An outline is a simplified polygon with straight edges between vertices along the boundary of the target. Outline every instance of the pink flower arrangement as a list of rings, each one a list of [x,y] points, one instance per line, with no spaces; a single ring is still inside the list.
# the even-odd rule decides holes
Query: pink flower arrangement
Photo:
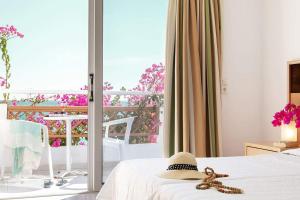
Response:
[[[291,121],[295,121],[296,125],[296,128],[300,128],[300,106],[296,106],[295,104],[292,104],[290,103],[286,105],[283,110],[279,111],[274,114],[272,123],[274,127],[280,126],[283,124],[290,124]]]

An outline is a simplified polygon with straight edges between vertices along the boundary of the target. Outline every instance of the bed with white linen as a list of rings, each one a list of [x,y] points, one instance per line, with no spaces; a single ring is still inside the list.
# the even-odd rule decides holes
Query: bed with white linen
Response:
[[[217,192],[215,189],[201,190],[196,190],[195,187],[201,180],[197,181],[185,180],[172,180],[159,178],[156,175],[167,168],[167,159],[160,158],[154,159],[140,159],[124,161],[120,163],[113,171],[108,178],[97,198],[99,200],[197,200],[201,199],[210,200],[288,200],[296,200],[300,199],[300,148],[286,153],[276,153],[268,155],[241,157],[202,158],[197,158],[198,169],[201,170],[208,166],[212,167],[218,173],[226,173],[230,175],[228,178],[220,178],[224,185],[242,188],[245,194],[225,194]]]

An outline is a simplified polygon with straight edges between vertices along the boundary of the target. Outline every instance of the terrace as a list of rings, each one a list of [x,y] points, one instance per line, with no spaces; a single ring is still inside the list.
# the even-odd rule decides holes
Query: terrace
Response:
[[[104,154],[104,180],[113,168],[119,161],[127,159],[159,157],[162,155],[161,150],[161,139],[163,107],[161,102],[159,103],[149,102],[149,99],[157,99],[154,101],[162,101],[162,95],[145,92],[104,91],[104,98],[111,99],[105,103],[103,110],[103,118],[104,124],[114,121],[134,117],[134,120],[130,129],[129,139],[128,144],[125,143],[117,148],[110,143],[106,144],[105,133],[107,132],[110,139],[117,141],[124,141],[126,132],[128,127],[126,123],[116,123],[109,126],[104,126],[103,132]],[[63,113],[66,116],[88,115],[88,105],[82,105],[76,106],[69,102],[72,105],[63,104],[57,99],[53,102],[53,96],[59,96],[66,97],[66,95],[74,97],[73,102],[77,97],[86,96],[86,91],[26,91],[17,91],[9,90],[10,94],[13,100],[8,102],[7,115],[7,119],[23,120],[27,120],[40,123],[48,126],[54,172],[55,174],[62,173],[66,170],[66,123],[62,120],[55,120],[47,121],[43,119],[56,113]],[[88,120],[84,119],[72,121],[71,128],[72,141],[71,150],[72,170],[77,170],[86,171],[87,167]],[[47,173],[47,168],[48,162],[46,154],[43,154],[39,169],[33,172],[33,175],[42,176]],[[128,103],[133,99],[138,99],[133,106]],[[43,100],[35,100],[43,96]],[[130,99],[125,103],[125,98]],[[8,189],[1,192],[8,192]],[[1,91],[7,93],[8,90]],[[9,183],[5,188],[9,188]],[[118,98],[118,102],[114,101]]]

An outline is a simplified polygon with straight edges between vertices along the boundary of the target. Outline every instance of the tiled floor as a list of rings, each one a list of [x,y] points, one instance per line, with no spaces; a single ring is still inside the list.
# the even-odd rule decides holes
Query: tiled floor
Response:
[[[57,180],[52,184],[50,188],[44,188],[44,178],[34,179],[31,178],[19,180],[9,179],[0,181],[0,199],[22,199],[25,197],[45,196],[56,195],[74,195],[79,193],[83,193],[87,191],[87,176],[73,176],[65,178],[68,182],[61,186],[56,186]],[[52,199],[52,197],[48,197],[48,199]]]
[[[97,195],[97,193],[86,193],[84,194],[69,195],[59,196],[45,197],[33,198],[29,198],[23,200],[95,200]]]
[[[27,200],[30,198],[33,200],[57,200],[66,199],[75,200],[80,199],[87,200],[96,198],[96,193],[80,194],[81,193],[87,192],[87,176],[76,176],[68,179],[68,183],[60,187],[53,185],[49,188],[43,188],[43,184],[44,182],[43,178],[37,179],[32,179],[24,180],[21,182],[14,182],[8,179],[7,181],[0,181],[0,200],[5,199],[23,199],[27,196]],[[104,181],[111,171],[117,163],[104,163]],[[39,171],[35,173],[42,175],[48,175],[48,171]],[[41,198],[33,198],[38,195]],[[59,196],[50,196],[52,195],[61,195]]]

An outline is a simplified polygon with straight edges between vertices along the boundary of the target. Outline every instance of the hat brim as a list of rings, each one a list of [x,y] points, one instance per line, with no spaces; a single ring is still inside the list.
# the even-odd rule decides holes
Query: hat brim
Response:
[[[171,179],[188,180],[197,180],[207,178],[208,176],[204,173],[198,171],[192,170],[169,170],[160,174],[159,177],[164,178]]]

